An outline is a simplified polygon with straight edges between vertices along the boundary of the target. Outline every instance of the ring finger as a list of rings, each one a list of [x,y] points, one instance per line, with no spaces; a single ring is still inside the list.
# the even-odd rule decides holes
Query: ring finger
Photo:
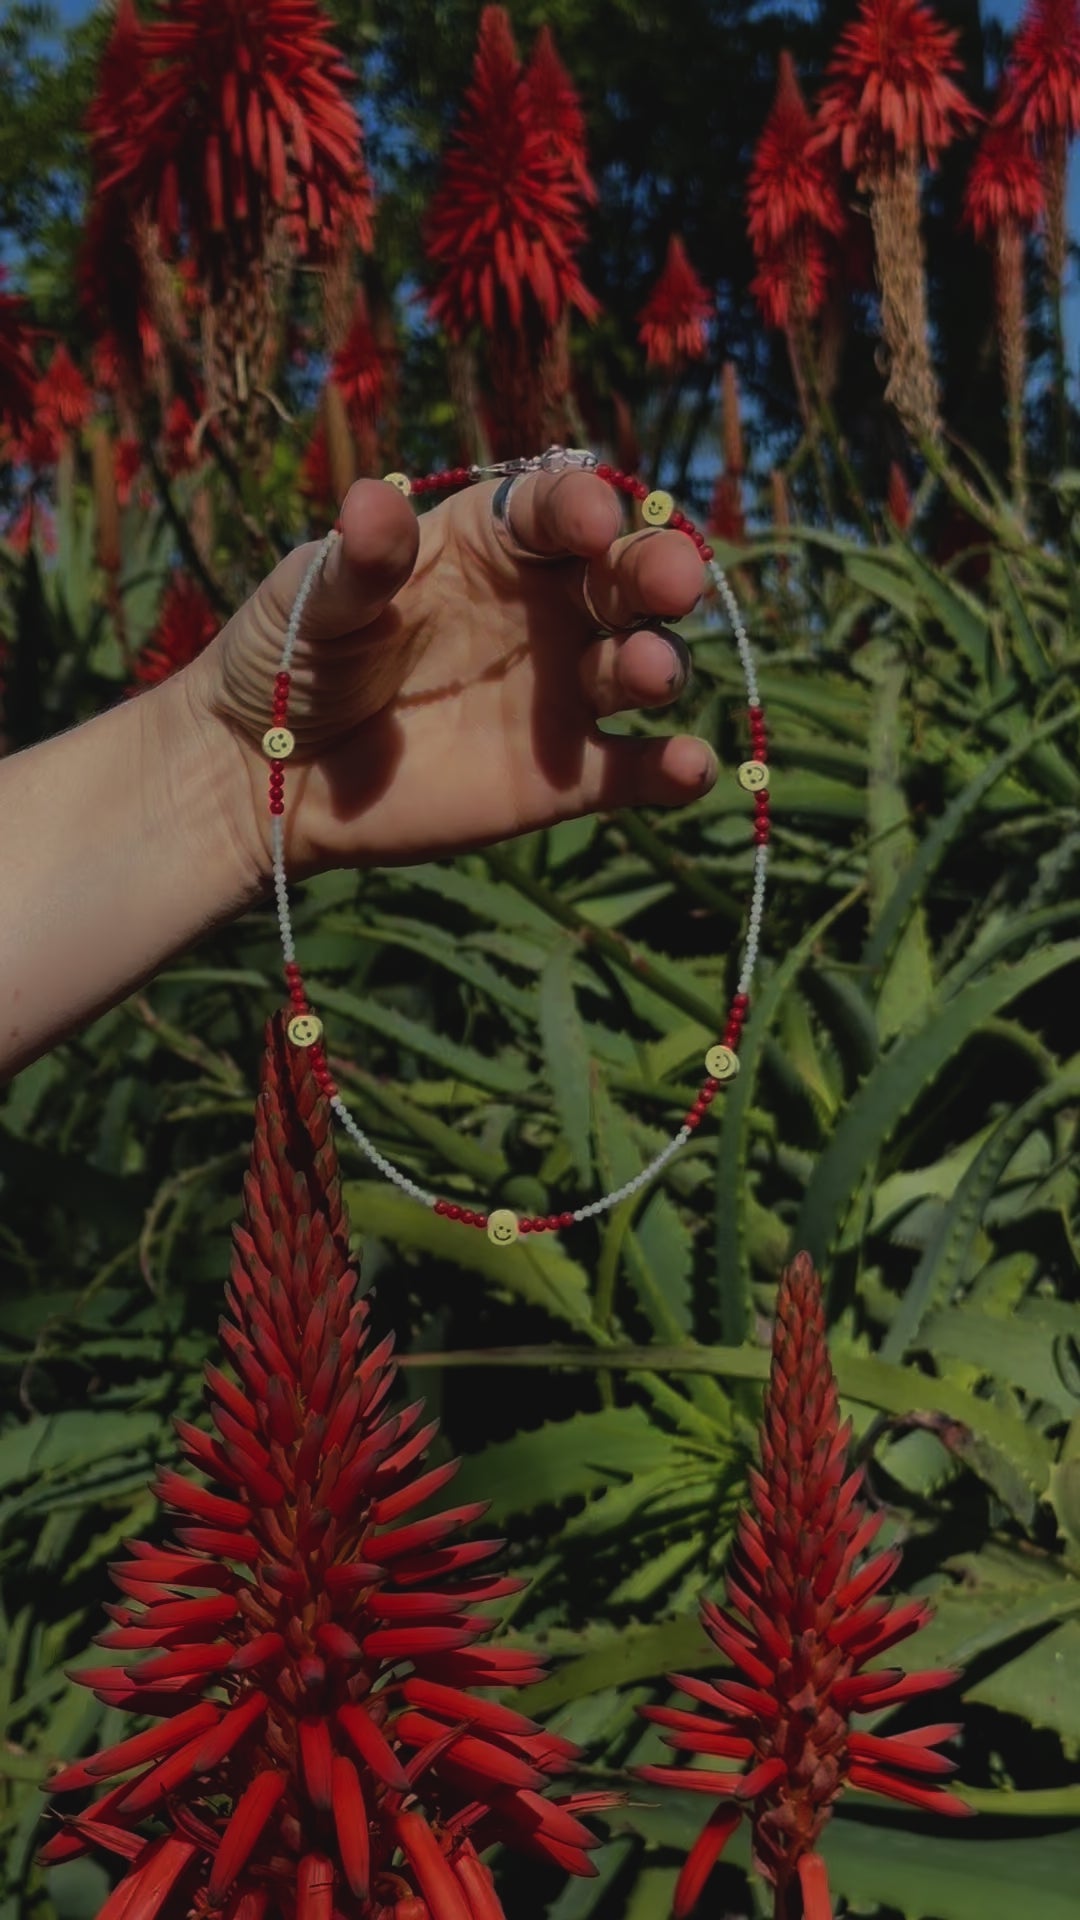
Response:
[[[690,673],[690,655],[682,637],[658,622],[655,629],[639,629],[627,634],[610,634],[600,637],[582,653],[579,671],[582,688],[597,719],[632,710],[663,707],[676,700],[685,688]]]
[[[643,619],[678,619],[690,613],[701,595],[704,581],[703,565],[683,533],[658,529],[640,531],[617,540],[602,554],[586,562],[586,612],[611,630],[624,630],[640,624]]]

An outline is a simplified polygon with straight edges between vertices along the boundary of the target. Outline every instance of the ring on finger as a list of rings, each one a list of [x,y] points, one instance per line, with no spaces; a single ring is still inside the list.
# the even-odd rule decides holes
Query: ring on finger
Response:
[[[497,541],[507,554],[515,560],[541,564],[565,561],[567,555],[559,553],[541,553],[525,547],[516,534],[511,517],[511,501],[516,486],[529,475],[524,471],[503,477],[491,498],[491,517]]]
[[[601,614],[594,600],[589,581],[589,563],[585,563],[580,586],[581,595],[587,612],[601,636],[616,632],[629,632],[656,625],[656,616],[644,614],[625,621],[616,626]]]

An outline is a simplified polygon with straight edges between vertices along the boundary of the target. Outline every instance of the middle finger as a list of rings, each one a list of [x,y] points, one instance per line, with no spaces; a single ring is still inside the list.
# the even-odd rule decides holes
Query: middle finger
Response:
[[[675,530],[656,529],[637,532],[616,540],[605,553],[587,562],[589,599],[603,625],[614,630],[627,629],[653,616],[659,619],[676,619],[689,615],[699,599],[705,583],[703,564],[685,535]]]

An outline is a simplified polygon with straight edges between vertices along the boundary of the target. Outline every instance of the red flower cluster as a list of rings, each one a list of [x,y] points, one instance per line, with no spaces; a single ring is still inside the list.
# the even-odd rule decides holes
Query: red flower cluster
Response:
[[[298,478],[299,490],[314,508],[324,508],[334,501],[334,492],[330,465],[325,418],[320,414],[302,457]]]
[[[537,122],[548,134],[556,154],[569,171],[583,200],[592,205],[598,200],[597,190],[588,170],[585,120],[578,96],[565,66],[558,53],[551,28],[545,25],[539,31],[525,74]]]
[[[741,481],[738,473],[722,472],[716,478],[707,521],[708,531],[720,540],[733,544],[744,543],[746,535],[746,517],[742,502]]]
[[[261,257],[265,226],[272,210],[295,216],[295,239],[304,253],[351,227],[362,247],[371,244],[372,189],[361,155],[359,124],[341,88],[354,78],[327,42],[331,23],[315,0],[175,0],[167,16],[142,29],[126,9],[113,32],[122,38],[91,114],[100,178],[99,201],[118,193],[125,207],[149,209],[166,248],[174,247],[181,234],[183,201],[192,253],[203,268],[226,250],[231,260]],[[139,83],[124,95],[130,69]]]
[[[831,81],[821,95],[818,114],[824,142],[839,142],[842,164],[849,170],[892,165],[902,153],[935,165],[940,151],[980,117],[949,76],[963,66],[956,54],[957,32],[942,25],[923,0],[861,0],[858,16],[843,32],[829,69]]]
[[[639,315],[639,341],[646,351],[647,364],[670,367],[686,361],[705,358],[707,351],[706,327],[712,312],[712,299],[689,260],[680,237],[672,234],[669,240],[664,268]]]
[[[90,387],[62,342],[54,351],[44,374],[34,379],[30,394],[30,410],[28,414],[23,389],[18,431],[9,429],[5,441],[3,437],[4,419],[0,414],[0,446],[6,459],[35,468],[47,467],[57,462],[63,440],[67,435],[77,433],[90,417],[93,403]],[[27,363],[23,360],[16,363],[25,368]]]
[[[389,358],[376,336],[363,293],[357,293],[352,322],[333,359],[331,376],[340,390],[352,423],[371,422],[377,416],[383,396],[389,370]]]
[[[744,1809],[751,1815],[756,1867],[778,1891],[800,1885],[805,1920],[832,1920],[825,1870],[815,1845],[844,1784],[879,1793],[927,1811],[963,1815],[970,1809],[939,1783],[954,1767],[936,1748],[959,1729],[944,1723],[889,1737],[851,1730],[852,1714],[875,1712],[952,1683],[958,1676],[948,1669],[905,1674],[898,1669],[866,1665],[926,1623],[931,1611],[921,1600],[893,1604],[879,1595],[900,1564],[896,1549],[862,1560],[883,1520],[858,1500],[863,1471],[846,1472],[850,1425],[840,1423],[836,1383],[827,1349],[820,1283],[805,1253],[781,1277],[761,1440],[761,1470],[750,1472],[752,1511],[741,1514],[727,1584],[728,1611],[704,1602],[703,1627],[735,1672],[714,1682],[674,1674],[671,1681],[706,1709],[697,1713],[664,1707],[643,1709],[677,1750],[744,1763],[742,1774],[708,1768],[643,1767],[642,1778],[710,1795],[718,1803],[684,1865],[675,1897],[675,1916],[689,1915]]]
[[[978,240],[988,241],[1005,222],[1012,221],[1027,229],[1033,226],[1042,213],[1044,202],[1042,176],[1032,148],[1017,121],[999,116],[985,130],[965,185],[964,216]]]
[[[785,49],[780,54],[776,95],[752,159],[748,187],[748,229],[758,268],[751,288],[769,325],[783,329],[796,317],[809,318],[821,307],[827,284],[827,241],[842,232],[845,219],[832,169],[825,155],[814,144],[815,124],[804,100],[791,54]]]
[[[220,622],[200,586],[188,576],[177,573],[166,590],[156,631],[134,662],[135,681],[142,686],[158,684],[186,666],[201,654],[219,630]]]
[[[327,1107],[280,1017],[272,1024],[222,1336],[238,1379],[206,1369],[213,1435],[179,1421],[182,1452],[221,1492],[171,1470],[160,1472],[155,1491],[181,1518],[174,1546],[135,1541],[113,1575],[123,1597],[101,1642],[124,1660],[76,1675],[108,1704],[154,1718],[155,1726],[64,1770],[50,1785],[61,1793],[106,1785],[106,1793],[47,1843],[43,1858],[56,1863],[101,1845],[128,1863],[99,1920],[169,1920],[216,1911],[231,1920],[462,1920],[502,1920],[502,1908],[479,1851],[505,1841],[581,1874],[595,1840],[576,1814],[611,1797],[544,1798],[548,1778],[565,1771],[575,1748],[477,1690],[527,1684],[543,1672],[531,1652],[484,1642],[498,1621],[473,1610],[517,1590],[521,1582],[483,1570],[502,1543],[458,1537],[484,1509],[477,1504],[416,1517],[453,1477],[457,1462],[420,1470],[438,1423],[422,1423],[423,1402],[390,1413],[393,1336],[372,1342],[369,1301],[357,1298]],[[165,1825],[152,1839],[137,1831],[148,1815]]]
[[[198,464],[199,452],[194,436],[198,424],[187,401],[182,396],[175,396],[165,410],[161,428],[162,451],[167,472],[171,478],[190,470]]]
[[[29,427],[32,419],[34,390],[37,376],[32,347],[35,331],[25,320],[25,303],[16,296],[5,293],[0,286],[0,452],[8,433],[18,434]],[[0,281],[4,272],[0,268]]]
[[[61,343],[55,350],[35,393],[37,419],[55,433],[76,432],[85,424],[92,410],[92,396],[89,386],[65,345]]]
[[[1080,0],[1029,0],[1015,38],[1006,69],[1005,91],[1001,111],[1004,118],[1015,121],[1030,140],[1057,131],[1073,137],[1080,129]]]
[[[460,121],[444,160],[441,181],[428,213],[425,232],[427,250],[438,278],[428,302],[432,316],[457,340],[479,324],[490,332],[507,323],[516,333],[530,317],[548,332],[572,304],[590,321],[600,309],[581,281],[575,256],[585,236],[580,214],[584,157],[568,152],[567,80],[557,114],[552,111],[551,60],[541,53],[539,97],[532,86],[537,68],[522,68],[505,9],[490,5],[482,12],[472,78]]]
[[[129,369],[136,380],[161,357],[161,339],[150,312],[145,278],[132,231],[131,211],[124,196],[115,192],[103,193],[98,186],[92,197],[79,263],[79,286],[82,305],[101,334],[95,358],[95,377],[106,392],[120,388]],[[147,65],[146,38],[131,0],[118,0],[111,31],[97,70],[95,93],[85,120],[95,181],[108,178],[126,145],[133,106],[141,97]]]

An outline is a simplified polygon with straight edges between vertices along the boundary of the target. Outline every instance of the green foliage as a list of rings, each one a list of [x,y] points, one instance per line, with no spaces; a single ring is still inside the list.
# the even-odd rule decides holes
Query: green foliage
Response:
[[[935,566],[895,539],[870,549],[807,531],[787,551],[784,620],[754,598],[775,747],[776,844],[764,974],[735,1080],[719,1116],[653,1189],[565,1241],[545,1236],[503,1252],[404,1200],[342,1142],[349,1204],[365,1275],[465,1457],[461,1496],[490,1498],[514,1564],[533,1575],[505,1628],[543,1642],[555,1666],[527,1703],[582,1742],[604,1779],[655,1751],[635,1707],[665,1697],[665,1672],[716,1666],[695,1614],[701,1590],[717,1591],[750,1449],[771,1290],[785,1254],[807,1242],[830,1273],[837,1375],[894,1538],[907,1540],[906,1584],[936,1601],[918,1660],[963,1665],[961,1775],[980,1811],[974,1832],[942,1833],[855,1799],[829,1831],[830,1878],[847,1900],[945,1920],[1002,1911],[1020,1883],[1038,1889],[1041,1912],[1064,1912],[1076,1874],[1079,1802],[1070,1781],[1080,1737],[1072,1670],[1080,1611],[1080,1314],[1076,1286],[1080,1067],[1073,1020],[1080,949],[1074,645],[1061,621],[1061,561],[1004,529],[983,585]],[[5,1174],[4,1256],[17,1282],[0,1323],[13,1414],[0,1441],[0,1546],[7,1602],[1,1804],[13,1910],[76,1917],[87,1890],[31,1868],[37,1784],[53,1760],[111,1732],[63,1676],[95,1632],[116,1544],[157,1525],[144,1487],[155,1460],[171,1456],[170,1415],[198,1407],[200,1365],[212,1349],[265,1016],[277,998],[272,916],[259,910],[19,1078],[0,1112]],[[681,815],[577,823],[447,866],[322,878],[297,900],[297,941],[328,1019],[336,1073],[360,1122],[418,1179],[452,1195],[548,1212],[628,1175],[664,1140],[693,1088],[738,959],[731,946],[749,881],[745,801],[728,781]],[[551,1910],[586,1917],[658,1911],[695,1810],[633,1797],[610,1821],[620,1839],[597,1883],[561,1894]],[[683,716],[738,760],[737,679],[726,639],[709,619],[692,634],[696,673]],[[73,501],[65,571],[45,588],[63,657],[93,658],[86,502]],[[776,548],[742,554],[743,581],[776,582]],[[508,1862],[507,1899],[524,1916],[541,1896]]]
[[[1080,727],[1073,531],[1049,544],[1029,533],[980,468],[977,485],[941,463],[927,475],[911,534],[812,525],[723,554],[749,610],[773,732],[776,828],[764,962],[736,1082],[659,1184],[571,1236],[534,1238],[504,1252],[405,1200],[340,1140],[356,1246],[377,1310],[462,1453],[461,1497],[487,1498],[530,1587],[507,1612],[505,1631],[545,1645],[553,1670],[525,1703],[586,1747],[586,1771],[604,1785],[660,1751],[635,1709],[666,1697],[665,1673],[716,1666],[696,1614],[701,1591],[717,1593],[753,1442],[775,1276],[789,1252],[808,1244],[829,1276],[833,1351],[842,1394],[909,1588],[932,1596],[937,1614],[911,1658],[959,1666],[960,1776],[979,1817],[958,1832],[850,1796],[825,1837],[831,1883],[850,1908],[929,1920],[996,1920],[1025,1898],[1044,1920],[1073,1913],[1080,1856],[1080,1292],[1080,1067],[1074,1014],[1080,970]],[[146,1482],[173,1453],[172,1416],[198,1414],[202,1365],[214,1349],[266,1017],[280,998],[276,925],[261,908],[20,1075],[0,1100],[0,1580],[0,1920],[94,1920],[107,1882],[97,1866],[44,1874],[32,1864],[43,1782],[54,1762],[122,1736],[126,1724],[64,1678],[88,1654],[119,1542],[161,1528]],[[464,1202],[548,1213],[629,1178],[679,1123],[736,977],[751,863],[746,796],[730,777],[686,813],[579,821],[449,865],[318,879],[296,901],[297,944],[326,1017],[335,1074],[361,1125],[416,1179]],[[583,93],[602,198],[585,275],[609,310],[576,355],[601,415],[613,388],[638,401],[651,463],[691,498],[715,429],[710,367],[656,395],[633,354],[634,318],[677,210],[693,259],[722,293],[730,351],[813,520],[823,508],[775,378],[778,362],[746,302],[743,159],[768,106],[778,45],[794,43],[808,79],[821,63],[821,34],[778,15],[697,0],[671,14],[623,0],[511,9],[522,46],[546,18]],[[58,731],[120,696],[193,516],[200,475],[126,511],[117,596],[101,571],[84,446],[59,465],[56,554],[1,545],[6,729],[18,744]],[[471,60],[477,8],[454,0],[419,10],[334,0],[343,45],[354,60],[381,197],[372,294],[411,292],[434,158]],[[49,10],[15,5],[0,24],[0,224],[19,246],[41,324],[68,326],[86,149],[78,132],[104,18],[88,20],[59,62],[45,52]],[[505,1862],[506,1909],[519,1920],[651,1920],[667,1912],[677,1859],[697,1830],[702,1806],[631,1790],[597,1880],[563,1889]],[[951,417],[992,452],[997,419],[977,352],[986,283],[953,230],[948,170],[928,231]],[[262,477],[224,473],[210,572],[235,601],[300,522],[299,431],[288,428]],[[727,769],[743,758],[742,685],[728,635],[712,612],[688,632],[696,673],[676,721],[713,739]],[[411,324],[404,332],[401,402],[415,467],[453,434],[442,352]],[[871,499],[894,450],[864,327],[846,359],[840,403]],[[1067,528],[1080,479],[1066,470],[1037,503],[1045,525]],[[729,1911],[750,1911],[745,1836],[722,1885]],[[952,509],[964,514],[964,550],[944,559]],[[669,714],[624,722],[645,735],[669,730]]]

